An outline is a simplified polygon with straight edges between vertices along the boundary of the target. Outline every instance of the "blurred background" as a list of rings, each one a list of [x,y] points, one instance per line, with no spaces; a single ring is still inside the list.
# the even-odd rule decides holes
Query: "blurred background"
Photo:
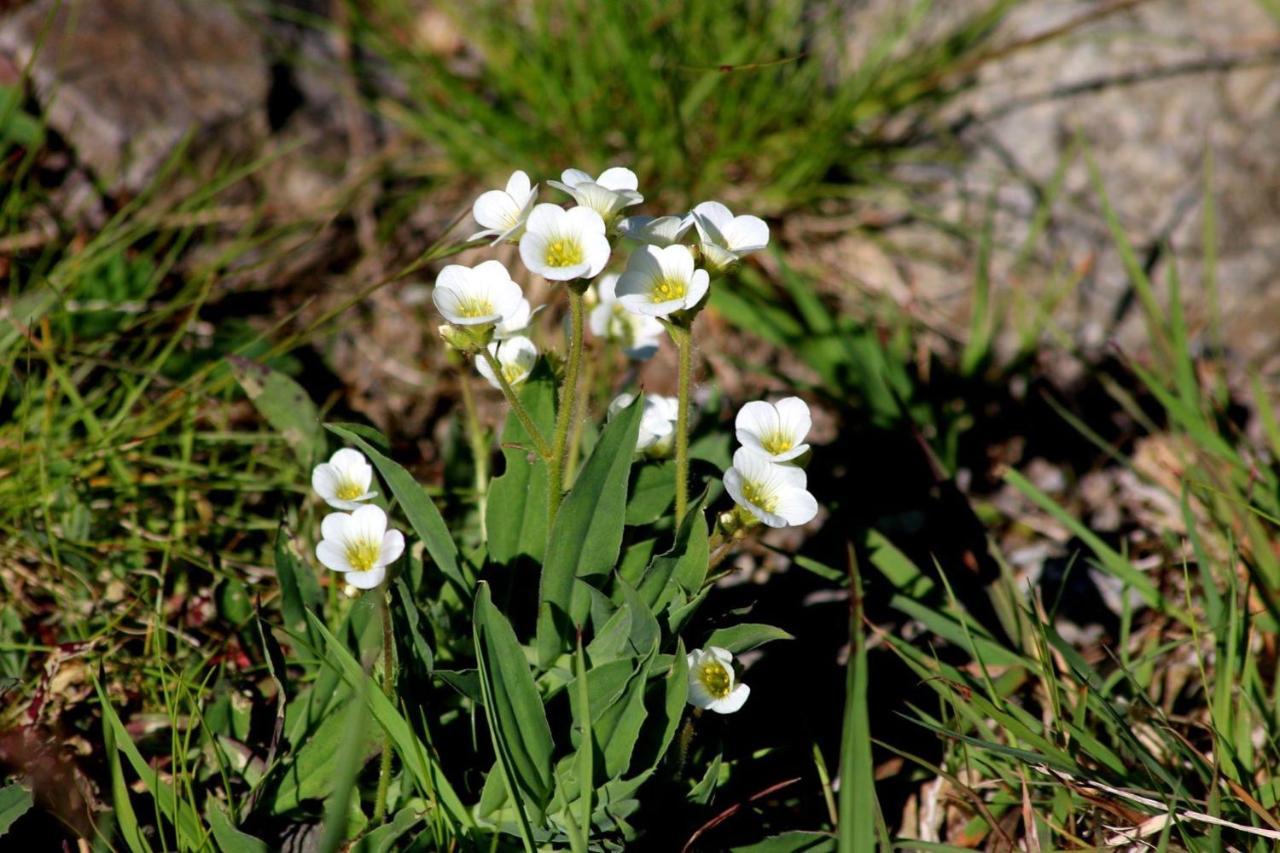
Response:
[[[1188,636],[1173,606],[1201,607],[1194,566],[1267,609],[1279,435],[1270,401],[1280,374],[1280,215],[1280,4],[1275,0],[456,0],[0,0],[0,584],[0,768],[36,781],[25,829],[91,837],[105,782],[95,677],[139,739],[170,725],[164,672],[234,695],[263,677],[254,606],[275,606],[270,551],[279,521],[294,522],[308,485],[301,453],[244,391],[245,358],[295,381],[320,417],[372,424],[446,507],[463,507],[470,478],[459,396],[468,372],[450,361],[435,335],[428,249],[471,234],[470,202],[519,167],[544,183],[566,169],[634,168],[648,213],[682,212],[709,198],[768,219],[773,244],[715,292],[697,335],[702,433],[725,433],[740,403],[766,394],[801,393],[816,409],[811,487],[825,508],[816,523],[756,542],[722,581],[723,601],[796,635],[747,669],[754,691],[734,750],[757,761],[704,809],[682,802],[650,836],[651,849],[676,849],[726,806],[793,775],[805,779],[706,831],[699,849],[721,849],[824,820],[813,750],[837,763],[848,639],[847,546],[863,573],[871,635],[872,723],[881,814],[893,835],[996,849],[1024,831],[1014,763],[953,773],[958,741],[906,719],[920,702],[942,720],[953,697],[909,667],[899,644],[930,651],[969,674],[957,624],[1017,646],[1008,595],[1039,603],[1041,620],[1104,674],[1141,651],[1137,693],[1204,755],[1220,722],[1177,645]],[[1263,732],[1237,777],[1269,818],[1275,718],[1266,687],[1243,730]],[[1112,719],[1096,737],[1115,742],[1115,779],[1138,767],[1143,749],[1176,766],[1179,747],[1128,743]],[[548,347],[557,347],[561,306],[541,281],[525,281]],[[1076,840],[1115,814],[1066,785]],[[649,391],[674,392],[674,353],[665,349],[634,376]],[[984,814],[965,792],[982,780],[1013,798]],[[598,416],[621,385],[601,371],[588,406]],[[1003,691],[1039,713],[1045,687],[1022,682]],[[486,388],[478,399],[486,425],[500,424],[502,400]],[[1240,639],[1268,672],[1276,643]],[[1215,791],[1216,773],[1194,771],[1185,791]],[[800,709],[784,694],[802,676],[813,698]],[[982,708],[970,734],[1006,724]],[[237,739],[259,751],[270,729]],[[1242,805],[1240,821],[1272,825]]]

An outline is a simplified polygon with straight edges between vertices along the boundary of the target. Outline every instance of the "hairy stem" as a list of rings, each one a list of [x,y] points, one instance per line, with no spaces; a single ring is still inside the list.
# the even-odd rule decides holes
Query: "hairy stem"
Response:
[[[691,336],[689,328],[671,327],[671,335],[677,348],[678,362],[678,407],[675,440],[676,473],[675,494],[676,526],[682,522],[687,512],[688,502],[689,468],[689,411],[691,376]]]
[[[483,429],[480,422],[469,375],[462,374],[461,381],[462,396],[467,419],[466,424],[470,446],[473,458],[474,479],[481,538],[482,542],[487,540],[486,510],[487,506],[487,490],[489,475],[489,446]]]
[[[487,347],[480,350],[481,355],[490,367],[499,383],[500,387],[522,426],[533,442],[538,453],[543,459],[550,462],[552,451],[550,446],[535,424],[514,390],[503,373],[502,368],[495,355]]]
[[[570,345],[563,384],[561,388],[551,456],[548,461],[548,534],[553,525],[563,493],[563,476],[569,428],[574,419],[576,403],[576,392],[582,358],[584,331],[584,295],[576,289],[570,288]]]
[[[394,681],[394,663],[393,640],[390,611],[387,599],[390,593],[389,578],[387,582],[377,590],[383,629],[383,690],[387,698],[393,701]],[[379,824],[385,815],[388,790],[390,781],[392,752],[390,734],[384,733],[377,791],[376,795],[373,822]]]

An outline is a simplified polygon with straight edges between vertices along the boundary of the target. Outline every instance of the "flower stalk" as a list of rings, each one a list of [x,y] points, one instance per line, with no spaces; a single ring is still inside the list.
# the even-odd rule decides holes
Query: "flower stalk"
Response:
[[[688,508],[689,462],[689,409],[692,367],[691,360],[691,335],[688,326],[672,323],[668,328],[677,349],[678,365],[677,416],[675,435],[676,478],[675,485],[675,507],[677,527],[682,523]]]
[[[571,286],[569,292],[570,316],[570,346],[561,391],[551,454],[548,460],[548,534],[555,519],[563,494],[563,478],[570,426],[574,419],[576,404],[576,392],[582,359],[584,332],[584,287]]]
[[[503,393],[520,423],[532,440],[539,455],[544,459],[550,461],[552,453],[552,449],[534,422],[505,375],[501,365],[495,355],[487,348],[482,348],[479,353],[489,366],[498,382]]]
[[[394,663],[393,640],[390,611],[387,599],[390,594],[390,578],[377,592],[383,631],[383,685],[384,695],[390,700],[394,701]],[[391,740],[389,732],[384,731],[378,785],[375,800],[373,823],[378,824],[384,819],[391,772]]]
[[[470,377],[464,374],[460,378],[461,391],[466,415],[466,426],[473,459],[474,479],[481,538],[482,542],[487,540],[486,510],[487,506],[487,491],[489,476],[489,446],[482,426],[480,422],[474,396],[470,383]]]

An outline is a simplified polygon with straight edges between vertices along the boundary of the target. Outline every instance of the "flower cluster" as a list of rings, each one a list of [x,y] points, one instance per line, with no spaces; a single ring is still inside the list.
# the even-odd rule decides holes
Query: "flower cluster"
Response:
[[[735,423],[737,439],[741,445],[723,479],[725,488],[738,506],[737,517],[729,519],[730,525],[762,523],[771,527],[802,525],[815,518],[818,509],[816,499],[807,490],[807,474],[793,462],[808,450],[806,439],[812,423],[808,405],[800,398],[790,397],[774,403],[758,401],[748,403],[739,410]]]
[[[402,555],[404,548],[404,537],[400,531],[388,528],[388,519],[384,510],[368,502],[378,494],[370,490],[373,479],[373,469],[362,453],[345,447],[333,454],[329,461],[315,466],[312,475],[312,488],[329,506],[342,511],[326,514],[321,523],[321,538],[316,547],[316,558],[327,568],[342,573],[346,582],[359,589],[372,589],[383,583],[388,566]]]
[[[591,295],[590,331],[597,338],[618,342],[629,358],[643,361],[658,351],[663,319],[700,309],[709,291],[711,272],[723,272],[748,253],[768,246],[769,226],[756,216],[735,216],[723,204],[708,200],[684,215],[619,217],[626,209],[643,202],[635,173],[625,167],[610,167],[596,177],[577,169],[564,170],[560,180],[547,182],[571,197],[576,205],[567,209],[555,204],[538,203],[538,188],[524,171],[513,172],[504,189],[485,192],[476,199],[471,215],[482,228],[470,238],[516,243],[524,267],[550,281],[570,282],[594,279],[606,268],[612,255],[611,232],[639,244],[622,271],[600,277]],[[538,351],[525,332],[534,313],[502,263],[490,260],[471,268],[449,264],[438,274],[433,301],[448,323],[440,331],[450,345],[474,356],[477,369],[495,388],[513,388],[527,377]],[[697,268],[699,257],[708,269]]]

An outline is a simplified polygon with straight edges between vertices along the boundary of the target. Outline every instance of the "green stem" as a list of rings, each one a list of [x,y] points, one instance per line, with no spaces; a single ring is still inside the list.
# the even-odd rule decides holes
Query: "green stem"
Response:
[[[466,423],[473,460],[475,486],[481,541],[487,541],[486,511],[487,507],[487,489],[489,473],[489,446],[483,429],[480,422],[469,375],[460,376],[463,401],[467,419]]]
[[[393,636],[389,606],[387,601],[390,591],[389,580],[377,591],[383,628],[383,654],[384,660],[383,687],[384,693],[388,699],[393,701],[394,683],[394,667]],[[391,747],[390,734],[384,732],[379,777],[374,810],[373,823],[380,823],[385,815],[387,795],[390,781],[392,752]]]
[[[530,416],[513,388],[506,378],[496,356],[486,347],[480,350],[480,354],[485,359],[499,383],[500,387],[522,426],[533,442],[538,453],[543,459],[550,461],[551,455],[551,449]]]
[[[678,363],[678,406],[675,441],[676,471],[675,496],[677,528],[686,515],[688,504],[689,464],[689,405],[692,368],[691,363],[691,336],[689,328],[670,326],[670,333],[677,347]]]
[[[564,486],[563,476],[569,428],[574,419],[576,402],[576,391],[582,358],[584,331],[584,294],[572,286],[569,293],[570,305],[570,347],[566,364],[564,382],[561,388],[554,435],[552,454],[548,461],[548,535],[552,527],[561,501]]]

